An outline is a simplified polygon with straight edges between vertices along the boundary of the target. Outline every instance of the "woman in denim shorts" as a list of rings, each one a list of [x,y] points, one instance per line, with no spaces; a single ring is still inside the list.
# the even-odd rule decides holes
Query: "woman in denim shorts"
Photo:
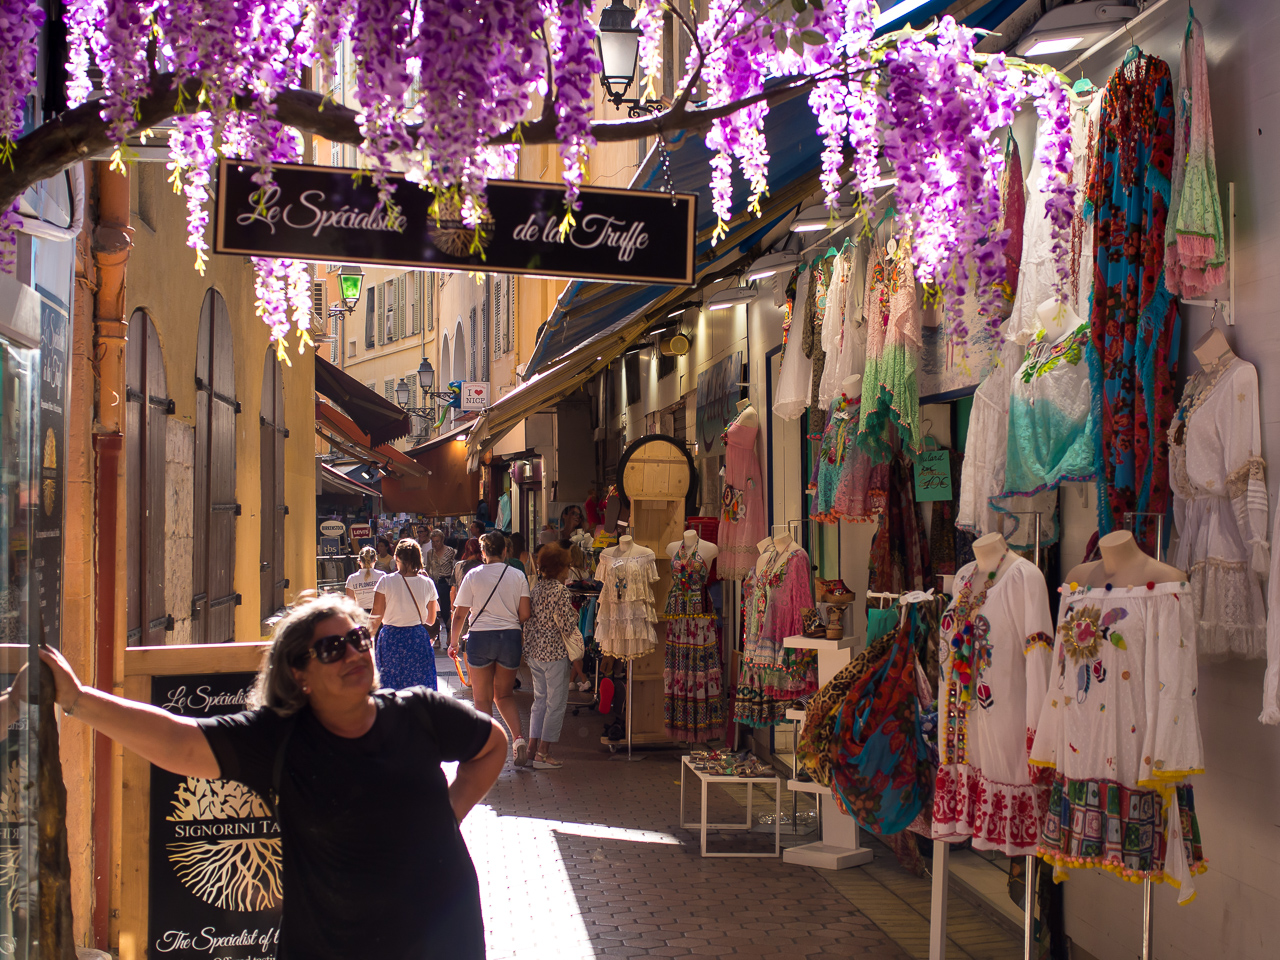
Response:
[[[532,616],[528,579],[524,575],[504,563],[505,537],[495,530],[480,537],[483,564],[469,571],[457,588],[450,633],[450,649],[455,652],[465,624],[469,624],[466,647],[475,707],[483,714],[490,715],[495,702],[512,735],[513,761],[517,767],[525,765],[528,759],[528,745],[522,734],[519,715],[513,694],[514,684],[522,653],[522,624]]]

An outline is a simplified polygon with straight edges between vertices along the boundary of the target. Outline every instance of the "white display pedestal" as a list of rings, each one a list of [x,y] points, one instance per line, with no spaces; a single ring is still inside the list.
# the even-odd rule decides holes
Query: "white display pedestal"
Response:
[[[831,790],[816,783],[792,779],[787,783],[790,790],[817,794],[820,807],[822,841],[784,849],[783,857],[784,862],[834,870],[865,864],[873,859],[873,852],[861,845],[858,822],[842,812],[831,795]],[[816,650],[818,654],[818,681],[820,687],[825,686],[850,660],[850,650],[858,641],[858,637],[849,635],[839,640],[818,639],[796,636],[784,638],[784,647]],[[787,718],[804,723],[804,710],[788,710]]]

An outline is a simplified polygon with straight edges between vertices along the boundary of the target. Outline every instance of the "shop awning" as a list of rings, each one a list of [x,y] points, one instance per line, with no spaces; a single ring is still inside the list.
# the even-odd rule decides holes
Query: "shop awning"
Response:
[[[393,476],[421,476],[426,472],[416,461],[387,443],[374,445],[368,436],[354,421],[332,406],[321,400],[315,400],[317,435],[336,449],[364,463],[378,468],[383,474]]]
[[[449,430],[417,446],[411,448],[406,452],[409,457],[417,459],[421,453],[435,448],[446,442],[461,440],[465,441],[467,434],[474,424],[474,421],[468,421]]]
[[[417,513],[435,517],[475,513],[480,496],[480,474],[468,470],[466,441],[471,422],[439,436],[413,449],[410,453],[426,475],[415,477],[386,477],[382,482],[385,509],[391,512]]]
[[[319,463],[319,470],[320,490],[326,493],[364,495],[377,497],[381,496],[377,491],[354,480],[337,470],[324,463]]]
[[[399,407],[362,384],[317,354],[315,358],[315,390],[339,406],[367,437],[369,444],[375,447],[409,435],[412,429],[412,417]]]
[[[771,152],[768,195],[761,201],[761,217],[747,210],[748,188],[740,176],[734,175],[733,215],[727,236],[712,244],[716,220],[712,205],[710,184],[712,152],[699,134],[683,133],[669,143],[671,181],[677,191],[698,194],[695,270],[698,280],[724,271],[753,248],[817,188],[822,146],[815,119],[805,97],[801,95],[774,106],[764,124]],[[660,296],[689,291],[685,288],[579,281],[569,284],[562,293],[526,369],[526,375],[537,374],[591,338],[609,330],[625,318],[652,306]],[[661,190],[667,188],[656,146],[630,186],[636,189]]]

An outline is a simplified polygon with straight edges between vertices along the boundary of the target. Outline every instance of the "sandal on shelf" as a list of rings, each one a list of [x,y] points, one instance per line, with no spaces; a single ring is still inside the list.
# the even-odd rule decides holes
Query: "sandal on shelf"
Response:
[[[533,769],[559,769],[563,767],[563,762],[553,759],[545,755],[535,757],[532,763]]]
[[[846,586],[840,578],[823,582],[822,599],[829,603],[836,604],[846,604],[852,602],[856,597],[855,593]]]
[[[807,638],[821,638],[826,636],[826,627],[822,620],[821,616],[815,608],[803,608],[801,612],[802,635]]]
[[[518,737],[513,744],[513,764],[518,767],[527,765],[529,759],[528,754],[528,745],[526,739],[522,737]]]

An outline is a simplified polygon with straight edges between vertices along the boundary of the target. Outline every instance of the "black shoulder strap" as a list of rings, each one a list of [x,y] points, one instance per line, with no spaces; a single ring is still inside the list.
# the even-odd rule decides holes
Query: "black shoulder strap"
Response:
[[[278,821],[278,808],[282,778],[287,746],[297,725],[298,719],[298,714],[294,713],[287,718],[284,733],[277,748],[272,775],[272,788],[271,795],[266,801],[273,815]]]

